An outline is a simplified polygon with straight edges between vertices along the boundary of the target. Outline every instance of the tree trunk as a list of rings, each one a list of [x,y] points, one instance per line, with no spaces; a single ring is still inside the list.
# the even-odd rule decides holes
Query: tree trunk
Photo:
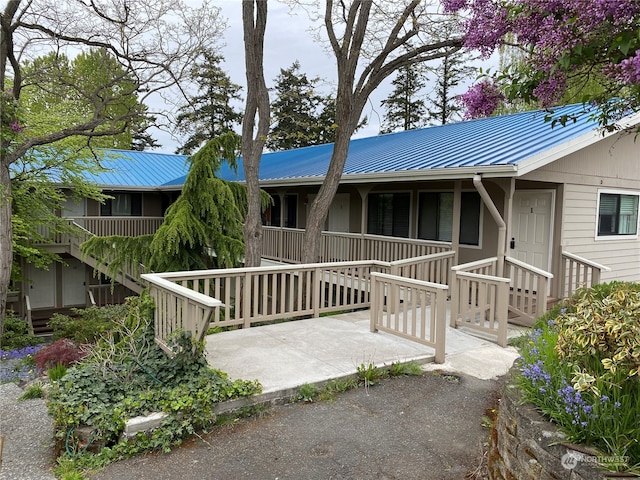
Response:
[[[314,263],[320,260],[321,233],[331,204],[339,185],[346,160],[350,141],[350,136],[338,131],[329,167],[326,176],[318,193],[312,203],[305,230],[304,247],[302,263]]]
[[[445,40],[413,47],[404,52],[400,51],[402,46],[411,45],[411,39],[421,32],[419,17],[423,14],[418,10],[421,4],[420,0],[411,0],[402,6],[402,2],[380,2],[380,6],[400,4],[397,21],[389,32],[388,38],[383,41],[384,35],[376,36],[380,49],[375,53],[371,51],[366,52],[368,63],[359,66],[359,61],[363,52],[373,1],[338,2],[326,0],[324,22],[332,49],[335,55],[338,74],[338,85],[336,97],[336,123],[338,128],[328,171],[321,187],[311,206],[305,233],[303,263],[313,263],[319,260],[321,232],[333,198],[338,188],[348,153],[350,138],[357,126],[360,116],[371,93],[387,77],[400,69],[420,62],[443,57],[460,49],[462,43],[460,39]],[[334,22],[337,17],[343,24],[339,34],[334,28]]]
[[[4,321],[6,310],[6,304],[8,289],[11,277],[12,259],[12,228],[11,215],[12,211],[11,202],[11,186],[8,165],[5,165],[3,155],[0,153],[0,348],[2,348],[2,337],[4,329]]]
[[[250,267],[259,266],[261,262],[262,238],[263,234],[261,212],[261,198],[258,174],[261,156],[269,130],[270,113],[269,97],[264,78],[263,57],[263,48],[267,14],[267,0],[244,0],[243,5],[243,19],[247,89],[246,106],[242,128],[242,148],[243,166],[247,188],[248,208],[244,229],[245,247],[245,266]],[[256,114],[259,118],[256,130]]]

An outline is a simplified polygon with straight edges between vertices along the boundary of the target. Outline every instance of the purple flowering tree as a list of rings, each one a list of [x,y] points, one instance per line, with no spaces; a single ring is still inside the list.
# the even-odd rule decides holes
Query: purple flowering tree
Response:
[[[597,92],[584,90],[581,100],[586,106],[597,103],[601,108],[597,118],[602,126],[610,128],[623,116],[640,108],[640,0],[443,0],[445,10],[451,13],[458,12],[464,14],[465,46],[479,51],[486,58],[503,45],[513,45],[522,50],[524,61],[508,68],[494,77],[495,85],[500,87],[507,100],[522,100],[535,103],[544,108],[550,108],[560,102],[568,87],[595,80],[598,85]],[[496,105],[496,88],[476,87],[462,99],[471,118],[488,115]]]

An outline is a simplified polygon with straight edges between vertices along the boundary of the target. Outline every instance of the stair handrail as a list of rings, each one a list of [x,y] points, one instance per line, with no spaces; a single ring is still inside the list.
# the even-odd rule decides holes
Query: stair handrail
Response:
[[[599,270],[608,272],[611,271],[611,268],[593,261],[577,255],[564,250],[562,250],[562,255],[566,257],[576,261],[587,265],[593,268],[599,269]]]
[[[34,330],[32,318],[32,309],[30,300],[29,295],[24,295],[25,317],[28,326],[29,332],[30,335],[34,335]]]
[[[77,242],[69,241],[72,255],[74,247],[82,258],[80,260],[85,259],[90,256],[84,254],[81,249],[80,245],[94,236],[94,234],[76,222],[75,219],[70,218],[68,222],[78,229],[78,235],[73,235]],[[120,275],[123,281],[127,279],[143,288],[145,287],[145,282],[140,274],[145,273],[145,269],[144,265],[140,263],[138,266],[138,275],[134,274],[133,269],[131,272],[121,271]],[[106,273],[98,268],[99,263],[96,260],[96,266],[94,266],[95,270],[101,271],[101,273]]]

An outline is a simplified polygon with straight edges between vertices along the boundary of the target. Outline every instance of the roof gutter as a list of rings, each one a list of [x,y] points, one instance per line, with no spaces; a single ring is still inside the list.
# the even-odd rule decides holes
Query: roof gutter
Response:
[[[371,173],[349,174],[343,174],[340,181],[341,185],[379,182],[384,181],[385,183],[415,181],[453,180],[462,179],[472,179],[477,173],[478,166],[471,166],[467,167],[458,167],[421,170],[390,171]],[[260,180],[260,185],[265,187],[286,186],[301,186],[320,185],[326,177],[322,176],[273,179]],[[518,169],[516,165],[497,165],[495,166],[485,166],[484,178],[506,178],[518,176]]]
[[[476,189],[479,193],[484,203],[491,214],[498,227],[497,258],[498,258],[496,276],[503,277],[505,258],[506,234],[506,224],[483,184],[481,175],[476,174],[473,178],[473,183]]]

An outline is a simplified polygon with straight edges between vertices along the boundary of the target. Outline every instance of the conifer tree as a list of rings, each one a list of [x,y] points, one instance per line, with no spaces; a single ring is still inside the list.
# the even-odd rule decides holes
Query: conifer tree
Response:
[[[386,111],[383,122],[380,129],[380,134],[389,133],[400,130],[409,130],[418,128],[424,125],[424,119],[427,112],[424,100],[418,96],[421,90],[425,85],[425,80],[419,65],[413,64],[402,66],[398,71],[395,78],[392,82],[394,88],[387,98],[381,102]]]
[[[190,158],[191,165],[180,196],[167,210],[163,223],[155,234],[135,237],[119,236],[93,237],[82,245],[83,254],[92,256],[108,266],[110,276],[115,277],[116,273],[129,265],[138,266],[142,264],[150,271],[176,271],[198,269],[239,267],[244,252],[243,231],[243,221],[247,211],[247,190],[245,185],[237,182],[227,182],[216,177],[216,172],[225,161],[233,168],[237,168],[236,159],[240,146],[240,136],[230,131],[207,142],[204,147]],[[270,197],[263,191],[261,197],[262,210],[270,204]]]
[[[318,77],[309,79],[306,74],[300,72],[300,63],[296,60],[289,68],[280,70],[280,74],[275,79],[275,86],[276,98],[272,103],[272,124],[266,146],[271,150],[285,150],[307,146],[333,142],[334,138],[335,106],[334,99],[330,96],[323,96],[317,92],[316,87],[322,80]]]
[[[235,109],[231,103],[241,100],[240,90],[243,89],[240,85],[233,83],[225,71],[220,67],[225,58],[211,51],[204,51],[203,56],[203,61],[195,65],[190,73],[190,78],[198,86],[197,94],[189,99],[189,103],[182,106],[176,120],[176,128],[178,132],[187,136],[182,146],[177,149],[176,153],[188,155],[196,151],[209,140],[234,130],[234,127],[239,125],[244,115]]]
[[[463,109],[462,105],[456,100],[456,88],[465,80],[471,77],[478,70],[470,65],[471,57],[461,51],[458,51],[442,57],[441,62],[433,71],[436,77],[436,84],[433,95],[429,100],[430,106],[427,117],[430,124],[439,124],[443,125],[452,121],[460,120],[462,117],[461,113]]]

